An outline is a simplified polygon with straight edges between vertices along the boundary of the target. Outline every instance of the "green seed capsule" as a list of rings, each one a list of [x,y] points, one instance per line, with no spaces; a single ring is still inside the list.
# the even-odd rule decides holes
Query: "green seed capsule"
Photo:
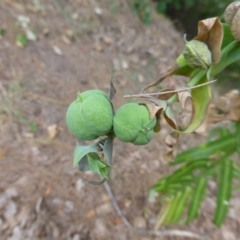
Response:
[[[205,43],[197,40],[192,40],[188,42],[187,41],[183,52],[183,54],[188,65],[192,68],[200,68],[205,69],[209,68],[212,63],[212,59],[211,52],[208,47]]]
[[[111,131],[113,122],[113,108],[111,103],[108,98],[107,94],[99,90],[90,90],[82,93],[78,95],[77,99],[69,105],[66,115],[66,122],[69,129],[75,136],[82,140],[92,140],[102,136],[107,135]]]
[[[149,111],[145,105],[140,105],[136,103],[127,103],[120,107],[116,113],[113,120],[113,126],[115,135],[123,142],[130,142],[136,145],[144,145],[148,143],[152,139],[154,132],[154,128],[157,122],[156,117],[150,120],[150,115]]]

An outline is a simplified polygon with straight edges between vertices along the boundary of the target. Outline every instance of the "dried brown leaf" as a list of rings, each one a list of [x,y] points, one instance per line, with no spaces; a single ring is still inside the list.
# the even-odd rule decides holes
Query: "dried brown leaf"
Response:
[[[182,108],[187,112],[192,112],[193,104],[191,94],[187,91],[182,91],[184,92],[180,92],[176,93],[178,94],[178,99]]]
[[[175,130],[179,129],[177,127],[176,121],[174,117],[170,108],[167,108],[164,112],[164,117],[169,125],[171,127]]]
[[[161,115],[162,111],[163,111],[163,107],[153,104],[146,103],[146,105],[144,102],[144,104],[148,109],[150,114],[150,118],[153,119],[156,115],[156,117]]]
[[[204,42],[207,44],[212,54],[212,64],[216,64],[220,61],[221,57],[221,47],[223,36],[223,28],[221,23],[218,17],[212,17],[214,18],[209,18],[198,22],[198,35],[193,39],[198,40]]]
[[[238,121],[240,120],[240,95],[238,90],[233,90],[231,91],[223,96],[222,96],[217,99],[215,107],[219,110],[228,115],[225,116],[225,120]]]
[[[172,96],[176,94],[175,89],[164,89],[160,91],[161,94],[157,96],[158,99],[163,100],[167,100],[172,97]],[[169,91],[173,91],[170,93],[163,94],[161,93],[169,92]]]

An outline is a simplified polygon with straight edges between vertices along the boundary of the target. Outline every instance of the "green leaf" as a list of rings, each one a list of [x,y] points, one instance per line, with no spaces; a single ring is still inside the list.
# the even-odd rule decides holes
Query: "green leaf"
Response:
[[[113,133],[112,135],[109,135],[106,139],[104,143],[103,150],[104,156],[106,160],[106,162],[109,163],[107,164],[111,166],[112,164],[113,147],[113,142],[115,137]]]
[[[172,198],[167,199],[165,202],[165,203],[162,208],[162,212],[159,217],[158,216],[157,222],[155,226],[155,229],[157,229],[161,226],[168,215],[169,215],[170,211],[171,210],[174,203],[174,198],[170,197]]]
[[[168,224],[173,223],[174,215],[178,207],[180,199],[182,198],[183,194],[183,192],[179,191],[179,193],[178,191],[174,197],[173,202],[172,200],[168,209],[167,207],[167,213],[163,215],[165,215],[165,216],[162,222],[164,225]]]
[[[85,156],[81,159],[82,160],[78,162],[78,166],[79,170],[83,172],[90,171],[90,169],[87,156]]]
[[[101,174],[100,167],[98,161],[100,160],[99,156],[95,153],[91,153],[87,154],[87,155],[89,166],[91,171],[97,173],[97,174]]]
[[[211,76],[215,76],[216,75],[226,68],[226,67],[239,59],[240,59],[240,42],[236,41],[234,41],[229,44],[222,50],[222,54],[221,61],[217,64],[211,67]]]
[[[0,36],[4,36],[6,33],[6,29],[2,28],[0,28]]]
[[[197,159],[199,160],[192,161],[188,163],[187,164],[176,171],[169,176],[166,181],[168,183],[179,182],[185,177],[193,177],[193,171],[197,169],[198,170],[204,169],[211,166],[212,164],[210,159]]]
[[[103,176],[106,179],[108,179],[108,170],[110,166],[101,161],[100,157],[95,153],[90,153],[87,155],[88,159],[89,166],[91,171]]]
[[[16,38],[16,41],[20,43],[22,47],[25,47],[27,44],[27,38],[25,34],[18,34]]]
[[[213,140],[217,137],[219,138],[223,138],[231,134],[229,130],[230,129],[219,127],[215,127],[217,128],[212,129],[208,135],[207,140],[209,142]]]
[[[74,152],[73,165],[76,166],[83,158],[85,156],[90,153],[97,152],[96,149],[96,145],[97,145],[96,143],[91,145],[85,146],[84,146],[77,144],[77,146],[75,148]]]
[[[232,186],[233,170],[232,161],[227,158],[222,160],[221,165],[220,176],[218,187],[217,202],[217,206],[215,211],[214,220],[215,225],[219,227],[221,226],[225,219],[228,211],[231,194]]]
[[[205,143],[201,145],[183,152],[177,155],[175,161],[171,164],[177,164],[185,162],[189,162],[189,161],[201,159],[210,157],[210,156],[219,152],[229,151],[230,150],[235,151],[237,143],[234,135],[228,135],[228,136],[221,138],[211,142]]]
[[[222,44],[221,49],[223,49],[232,42],[235,41],[234,35],[233,37],[230,27],[225,23],[222,23],[224,34]]]
[[[186,207],[186,205],[192,193],[192,188],[188,187],[187,186],[184,192],[179,200],[176,208],[171,220],[171,223],[177,223],[180,219],[182,215],[184,210]]]
[[[195,189],[194,190],[192,199],[188,213],[187,223],[191,222],[193,220],[198,216],[200,210],[201,204],[205,195],[206,190],[207,186],[207,178],[205,177],[201,177],[198,181]]]

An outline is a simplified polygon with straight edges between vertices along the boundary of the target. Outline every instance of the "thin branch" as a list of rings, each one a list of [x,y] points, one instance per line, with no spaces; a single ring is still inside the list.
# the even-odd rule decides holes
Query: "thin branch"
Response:
[[[107,182],[103,182],[105,183],[103,184],[111,200],[113,207],[118,215],[119,215],[127,228],[139,234],[152,236],[157,237],[175,236],[188,238],[201,240],[202,238],[203,240],[202,236],[198,235],[198,234],[187,231],[179,230],[165,230],[155,231],[144,229],[138,229],[134,228],[124,215],[118,205],[110,187],[108,183]]]
[[[104,182],[104,186],[111,200],[113,206],[118,215],[120,216],[126,226],[130,229],[134,228],[132,226],[126,218],[119,207],[114,196],[110,187],[108,183],[106,182]]]
[[[167,94],[171,93],[175,93],[182,92],[197,88],[210,84],[217,81],[217,79],[210,81],[206,83],[200,84],[192,87],[182,88],[184,89],[179,89],[168,91],[156,93],[139,94],[133,95],[125,95],[122,97],[144,97],[155,96]]]

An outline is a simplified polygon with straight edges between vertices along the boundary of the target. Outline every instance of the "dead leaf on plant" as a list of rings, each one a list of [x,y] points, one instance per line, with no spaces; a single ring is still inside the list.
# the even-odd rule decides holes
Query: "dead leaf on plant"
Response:
[[[218,63],[221,59],[221,47],[223,36],[223,28],[221,23],[218,17],[212,17],[214,18],[209,18],[198,22],[198,32],[197,36],[193,39],[201,41],[207,44],[212,54],[212,62],[214,65]]]
[[[161,114],[163,110],[163,107],[158,106],[154,104],[147,104],[149,103],[145,104],[144,102],[144,105],[148,108],[150,115],[150,119],[152,119],[157,115]]]
[[[161,94],[157,96],[158,99],[163,100],[167,100],[172,97],[172,96],[176,94],[174,91],[176,90],[174,89],[164,89],[159,92]],[[166,93],[165,95],[165,92],[172,92],[170,93]]]
[[[193,104],[191,94],[187,91],[184,91],[176,93],[178,94],[178,99],[182,108],[187,112],[192,112]]]

